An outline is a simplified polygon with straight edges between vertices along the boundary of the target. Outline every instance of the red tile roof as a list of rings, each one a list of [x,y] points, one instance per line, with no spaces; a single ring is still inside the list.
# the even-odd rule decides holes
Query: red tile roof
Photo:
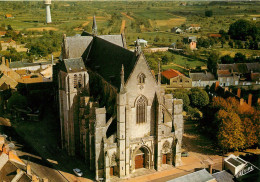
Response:
[[[2,36],[6,34],[6,31],[0,31],[0,36]]]
[[[176,77],[180,75],[184,75],[183,74],[176,70],[172,69],[167,69],[169,70],[164,71],[161,73],[164,77],[168,79]]]
[[[221,36],[221,34],[209,34],[209,37],[216,37],[220,38]]]
[[[218,74],[223,75],[230,75],[231,74],[229,70],[218,70]]]

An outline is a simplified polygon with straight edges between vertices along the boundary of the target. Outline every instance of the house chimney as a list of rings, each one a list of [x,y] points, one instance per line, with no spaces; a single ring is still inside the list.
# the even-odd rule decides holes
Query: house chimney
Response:
[[[26,170],[27,174],[31,176],[32,175],[31,172],[31,166],[28,164],[27,163]]]
[[[2,64],[5,65],[5,57],[2,57]]]
[[[228,87],[225,87],[224,91],[227,92],[229,91]]]
[[[32,175],[32,182],[39,182],[39,180],[36,175]]]
[[[244,104],[244,99],[242,97],[240,100],[240,106]]]
[[[259,106],[260,104],[260,98],[258,98],[257,103]]]
[[[219,86],[219,81],[216,81],[215,84],[215,89],[216,91]]]
[[[6,61],[6,65],[9,69],[9,62],[7,58]]]
[[[242,89],[238,88],[237,93],[237,97],[239,97],[240,99],[241,95],[241,90]]]
[[[212,174],[212,164],[209,164],[209,173]]]
[[[251,106],[252,104],[252,94],[249,94],[248,97],[248,105]]]
[[[19,167],[16,171],[17,175],[18,174],[22,171],[21,170]]]
[[[230,88],[230,93],[232,93],[232,88]]]

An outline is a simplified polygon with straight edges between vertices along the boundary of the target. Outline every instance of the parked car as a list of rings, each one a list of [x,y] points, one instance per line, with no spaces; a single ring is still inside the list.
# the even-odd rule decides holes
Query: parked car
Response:
[[[74,169],[73,170],[73,171],[76,175],[80,177],[83,176],[83,173],[80,169],[76,168]]]
[[[187,151],[181,153],[181,157],[188,157],[189,155]]]

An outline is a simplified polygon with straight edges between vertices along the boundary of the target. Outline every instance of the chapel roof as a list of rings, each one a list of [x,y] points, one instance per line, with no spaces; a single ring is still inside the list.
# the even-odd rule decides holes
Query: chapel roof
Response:
[[[102,38],[98,37],[94,37],[92,45],[91,44],[90,52],[87,58],[86,62],[86,66],[100,75],[107,81],[117,88],[119,89],[121,84],[120,75],[122,67],[122,64],[124,67],[124,77],[126,82],[128,79],[134,67],[137,60],[137,57],[134,52],[128,50],[120,46],[110,42]]]
[[[81,57],[77,58],[73,58],[65,59],[63,61],[64,65],[63,67],[63,71],[67,71],[65,72],[70,73],[77,72],[86,71],[86,68],[83,61]]]

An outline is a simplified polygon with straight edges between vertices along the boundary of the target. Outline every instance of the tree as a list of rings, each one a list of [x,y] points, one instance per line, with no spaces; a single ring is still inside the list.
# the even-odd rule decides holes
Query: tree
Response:
[[[214,74],[215,76],[217,72],[217,65],[219,57],[219,54],[217,52],[213,51],[212,51],[209,56],[208,58],[207,65],[208,70]]]
[[[241,121],[238,115],[239,114],[237,114],[233,112],[228,112],[224,110],[220,110],[216,115],[216,119],[220,122],[220,125],[219,130],[217,136],[219,145],[224,149],[228,150],[230,149],[237,150],[243,148],[245,145],[245,137],[243,133],[243,129]]]
[[[212,10],[206,10],[205,12],[205,16],[208,17],[212,17],[213,13]]]
[[[236,53],[234,57],[234,62],[237,63],[243,63],[247,62],[246,56],[244,54],[240,53]]]
[[[221,59],[221,63],[224,64],[230,64],[234,63],[234,62],[233,58],[229,55],[224,55],[226,56],[222,56]]]
[[[198,88],[193,88],[190,90],[191,92],[190,96],[191,104],[196,107],[201,108],[205,106],[209,103],[209,97],[207,93],[205,93],[207,92],[203,90]]]
[[[12,31],[13,29],[11,25],[7,25],[7,30]]]
[[[257,125],[254,124],[250,118],[247,117],[242,119],[243,129],[244,129],[243,131],[245,138],[246,141],[245,144],[246,149],[247,147],[251,147],[252,146],[258,142],[257,129],[259,129]]]
[[[178,92],[173,92],[173,98],[182,99],[183,101],[183,107],[186,112],[188,108],[188,107],[190,104],[190,100],[188,94],[184,92],[176,91]]]
[[[238,20],[232,24],[230,25],[228,33],[232,39],[241,40],[245,41],[248,37],[250,37],[254,40],[256,39],[257,35],[257,28],[254,24],[247,20],[239,19],[241,20]]]
[[[7,106],[8,109],[11,109],[14,105],[20,108],[25,108],[27,105],[27,101],[25,96],[23,96],[17,92],[14,92],[10,98],[9,98]]]

